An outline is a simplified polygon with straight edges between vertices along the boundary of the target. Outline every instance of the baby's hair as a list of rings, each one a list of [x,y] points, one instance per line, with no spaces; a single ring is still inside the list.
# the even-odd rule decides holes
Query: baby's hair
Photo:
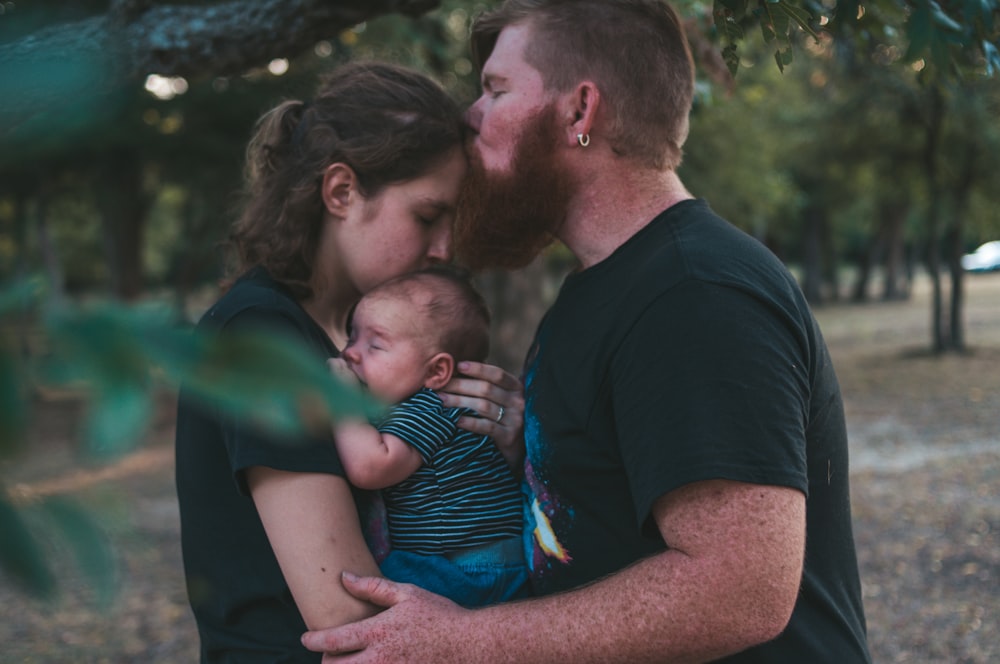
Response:
[[[483,297],[475,288],[466,272],[450,266],[434,266],[390,279],[369,292],[365,297],[401,297],[415,307],[414,315],[424,315],[441,350],[450,354],[457,361],[484,361],[488,356],[491,315]]]

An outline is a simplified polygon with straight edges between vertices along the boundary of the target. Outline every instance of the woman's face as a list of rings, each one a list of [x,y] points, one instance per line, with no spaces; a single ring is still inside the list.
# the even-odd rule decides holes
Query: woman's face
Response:
[[[466,159],[461,149],[457,147],[439,165],[420,177],[405,182],[389,185],[372,198],[359,197],[338,229],[338,261],[343,267],[346,276],[358,293],[363,294],[390,278],[437,263],[448,262],[452,257],[452,226],[459,189],[467,168]]]

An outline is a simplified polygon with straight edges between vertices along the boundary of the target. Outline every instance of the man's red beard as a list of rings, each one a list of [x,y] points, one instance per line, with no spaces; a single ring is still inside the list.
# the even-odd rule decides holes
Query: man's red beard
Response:
[[[488,172],[477,154],[470,153],[470,169],[458,200],[454,233],[455,251],[458,261],[472,270],[495,268],[513,269],[527,265],[546,247],[554,241],[555,235],[565,220],[574,187],[558,160],[559,148],[555,108],[550,105],[528,120],[517,143],[509,173],[499,174]]]

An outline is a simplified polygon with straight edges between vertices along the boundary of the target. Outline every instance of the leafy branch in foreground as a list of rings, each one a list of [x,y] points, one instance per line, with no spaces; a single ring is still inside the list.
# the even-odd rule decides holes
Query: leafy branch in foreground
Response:
[[[317,357],[296,344],[263,334],[204,335],[178,324],[170,310],[154,307],[131,307],[109,303],[84,308],[64,305],[41,310],[38,284],[25,283],[0,291],[0,318],[5,336],[0,347],[0,455],[11,457],[22,447],[28,424],[30,386],[37,384],[72,386],[87,398],[83,443],[90,455],[107,460],[141,445],[158,390],[173,389],[182,383],[188,392],[209,406],[290,434],[314,426],[327,426],[331,417],[360,412],[373,417],[383,405],[337,380]],[[50,599],[58,587],[37,535],[57,533],[71,546],[79,568],[105,602],[112,596],[115,578],[114,559],[102,528],[83,510],[62,497],[46,497],[25,501],[10,495],[0,481],[0,568],[30,594]],[[40,360],[26,357],[15,342],[18,317],[37,317],[49,352]]]

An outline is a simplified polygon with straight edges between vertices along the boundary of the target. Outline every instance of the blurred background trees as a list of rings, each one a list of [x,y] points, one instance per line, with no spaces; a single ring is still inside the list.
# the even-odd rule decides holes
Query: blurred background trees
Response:
[[[221,268],[216,246],[225,235],[240,184],[242,151],[258,115],[282,97],[308,97],[320,72],[353,57],[390,58],[427,70],[466,102],[474,98],[477,84],[465,44],[470,17],[492,3],[472,0],[277,1],[23,0],[0,3],[0,221],[0,279],[43,273],[54,298],[98,293],[130,301],[156,292],[184,306],[194,289],[213,286]],[[705,196],[722,214],[758,237],[798,270],[810,301],[905,297],[915,269],[926,269],[941,293],[931,332],[934,349],[962,348],[960,254],[1000,233],[1000,221],[986,203],[998,184],[997,67],[998,1],[974,0],[942,4],[927,0],[821,3],[680,0],[699,65],[699,94],[682,174],[697,195]],[[945,309],[941,273],[950,274],[952,310]],[[511,279],[497,276],[500,290],[511,287]]]

